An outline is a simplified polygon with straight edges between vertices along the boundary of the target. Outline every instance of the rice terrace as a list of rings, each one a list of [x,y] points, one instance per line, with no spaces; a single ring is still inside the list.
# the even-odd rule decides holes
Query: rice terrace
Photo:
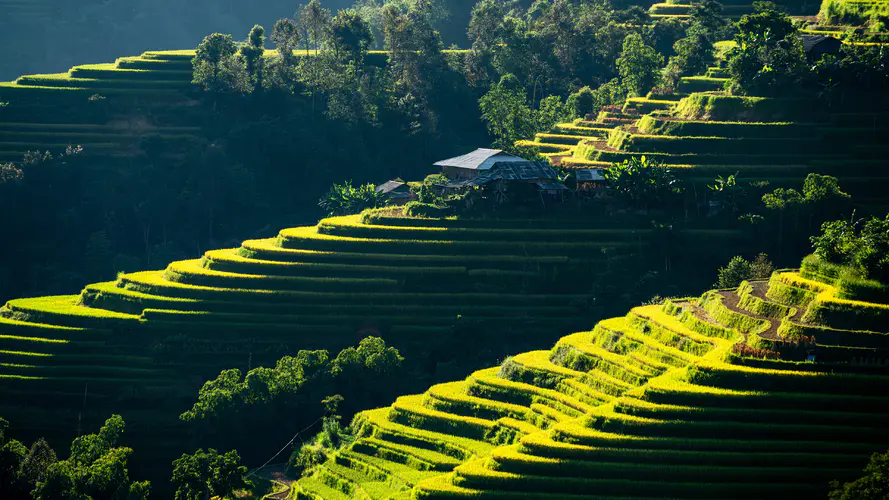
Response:
[[[627,0],[272,0],[266,2],[138,0],[0,0],[0,214],[0,500],[472,499],[607,500],[887,499],[889,495],[889,5],[885,0],[679,1],[637,3]]]

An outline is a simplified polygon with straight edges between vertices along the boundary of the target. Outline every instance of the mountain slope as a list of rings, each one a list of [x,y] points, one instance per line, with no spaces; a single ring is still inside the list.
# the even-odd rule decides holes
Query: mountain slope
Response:
[[[800,271],[777,271],[768,282],[745,282],[736,290],[712,290],[699,298],[670,300],[661,305],[636,307],[625,316],[599,322],[593,330],[563,337],[551,350],[526,352],[508,359],[500,368],[483,369],[461,382],[435,385],[423,395],[401,397],[390,407],[360,413],[352,424],[360,439],[292,488],[293,498],[585,498],[814,498],[825,494],[827,480],[854,478],[870,454],[887,446],[887,333],[885,320],[889,305],[838,297],[847,292],[821,279],[809,260]]]

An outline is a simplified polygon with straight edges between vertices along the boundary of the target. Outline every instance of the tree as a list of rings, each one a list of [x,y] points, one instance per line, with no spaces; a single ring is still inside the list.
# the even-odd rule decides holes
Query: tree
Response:
[[[804,181],[803,190],[803,197],[807,203],[818,204],[833,204],[846,202],[850,200],[851,196],[840,188],[836,177],[814,173],[809,173]]]
[[[635,5],[624,10],[615,12],[615,17],[618,22],[622,22],[635,27],[640,27],[646,25],[649,21],[651,17],[648,12],[648,11],[639,6]]]
[[[471,84],[478,86],[488,86],[495,77],[496,71],[494,64],[495,54],[499,51],[505,14],[501,4],[494,0],[481,0],[473,7],[467,31],[467,35],[471,45],[469,53],[466,57],[466,75]]]
[[[0,417],[0,490],[4,497],[13,500],[28,498],[28,483],[22,471],[22,464],[28,452],[27,448],[20,442],[16,440],[6,440],[5,432],[8,427],[8,422]]]
[[[21,181],[24,177],[23,171],[17,167],[13,162],[0,162],[0,186],[5,184],[18,182]]]
[[[643,96],[654,87],[658,79],[658,73],[663,63],[663,56],[654,49],[646,45],[639,33],[631,33],[625,38],[620,56],[615,62],[623,84],[629,91],[631,95]]]
[[[723,9],[721,4],[715,0],[703,0],[692,4],[690,15],[690,22],[691,26],[695,26],[704,31],[708,39],[712,42],[716,40],[723,39],[721,31],[725,28],[727,23],[723,15]]]
[[[193,454],[184,454],[179,458],[173,461],[173,471],[171,481],[176,489],[175,500],[206,500],[214,496],[225,498],[229,497],[235,490],[241,489],[247,486],[246,475],[248,469],[240,464],[240,457],[236,450],[232,450],[224,454],[220,454],[214,449],[199,449]]]
[[[481,97],[479,101],[482,119],[486,122],[488,131],[494,139],[494,146],[504,150],[512,151],[516,141],[532,136],[536,130],[535,115],[527,104],[525,94],[514,75],[508,74],[502,77],[499,83],[493,86],[490,91]]]
[[[197,48],[195,56],[192,61],[193,69],[193,83],[200,85],[205,91],[218,92],[237,90],[243,86],[243,69],[234,56],[237,51],[237,47],[231,36],[217,33],[206,36]]]
[[[848,260],[848,256],[854,254],[856,243],[856,236],[855,227],[852,222],[845,220],[837,220],[833,221],[825,222],[822,226],[820,235],[811,237],[812,242],[815,255],[816,255],[829,262],[838,263],[846,263]]]
[[[725,177],[719,176],[715,179],[714,184],[707,186],[713,195],[714,200],[722,207],[728,209],[733,217],[736,215],[739,209],[739,199],[745,195],[745,189],[737,183],[737,173]]]
[[[889,497],[889,452],[877,453],[872,455],[862,477],[850,482],[841,484],[837,481],[830,482],[832,490],[829,494],[829,500],[883,500]]]
[[[329,190],[320,198],[318,205],[330,215],[339,215],[356,214],[366,209],[382,207],[388,202],[385,195],[376,191],[374,184],[367,184],[354,187],[350,180],[340,184],[333,184]]]
[[[250,87],[253,92],[258,92],[263,88],[264,80],[264,71],[265,67],[264,50],[265,32],[263,27],[259,25],[255,25],[249,33],[247,43],[241,46],[239,51],[241,56],[244,60],[245,68]]]
[[[676,54],[669,59],[667,66],[662,74],[664,78],[664,83],[667,87],[676,88],[680,76],[699,74],[703,72],[713,60],[713,42],[705,30],[698,25],[693,24],[687,32],[685,37],[677,40],[673,47]]]
[[[325,409],[325,414],[322,418],[322,429],[313,439],[294,450],[287,462],[287,470],[292,475],[308,475],[315,467],[324,463],[333,453],[354,441],[355,437],[350,428],[341,426],[342,417],[338,413],[338,408],[344,399],[341,395],[337,394],[324,398],[321,402]]]
[[[145,499],[149,491],[149,484],[145,482],[134,482],[128,477],[127,461],[133,450],[125,447],[117,447],[117,442],[124,431],[125,423],[119,415],[112,415],[100,429],[98,433],[78,437],[72,442],[69,458],[52,464],[47,468],[45,478],[37,483],[33,494],[42,500],[97,499],[120,500]]]
[[[569,121],[574,117],[572,112],[558,95],[551,95],[542,99],[535,114],[536,118],[536,124],[535,131],[550,131],[555,124],[562,122]]]
[[[354,9],[345,9],[338,12],[331,22],[331,41],[338,59],[346,55],[351,60],[359,64],[363,63],[364,55],[373,42],[373,35],[369,25]]]
[[[742,281],[749,280],[760,280],[769,278],[773,270],[773,266],[766,254],[760,253],[753,262],[748,261],[741,256],[734,256],[727,265],[718,270],[718,277],[715,288],[733,288],[739,286]]]
[[[777,96],[795,94],[807,72],[806,58],[797,31],[789,17],[785,13],[766,8],[744,16],[738,23],[738,33],[734,36],[737,46],[727,53],[728,67],[733,93],[763,96]]]
[[[395,91],[399,106],[398,112],[403,118],[407,130],[413,133],[425,128],[431,131],[437,130],[441,109],[434,105],[441,102],[444,107],[453,104],[446,98],[453,94],[447,93],[450,81],[447,77],[453,75],[442,52],[443,46],[438,32],[433,29],[430,23],[432,5],[421,1],[417,7],[403,14],[393,3],[387,3],[381,13],[385,46],[389,51],[389,69],[395,84]]]
[[[403,359],[395,347],[387,347],[383,339],[376,337],[368,337],[361,340],[357,348],[349,347],[343,349],[331,363],[331,372],[334,376],[347,375],[357,375],[360,371],[369,370],[375,373],[389,375],[395,373],[401,366]]]
[[[811,237],[815,255],[829,262],[850,268],[854,275],[866,279],[889,283],[889,215],[882,219],[874,218],[854,222],[845,220],[840,220],[825,222],[822,226],[820,235]]]
[[[309,47],[317,51],[327,41],[331,20],[331,14],[329,10],[323,8],[318,0],[312,0],[299,10],[299,24],[304,34],[304,41],[307,51]]]
[[[272,31],[271,40],[275,43],[277,55],[273,64],[277,80],[277,86],[290,89],[295,81],[295,75],[297,63],[297,57],[294,52],[298,48],[300,41],[299,27],[292,19],[286,18],[282,18],[277,21],[274,26]]]
[[[610,191],[627,202],[631,207],[646,209],[652,206],[664,203],[672,196],[681,192],[678,182],[669,169],[663,164],[655,160],[650,160],[644,156],[640,157],[633,157],[620,164],[612,164],[611,168],[603,170]]]
[[[22,463],[21,467],[22,473],[27,483],[33,487],[39,482],[45,480],[47,470],[49,466],[57,462],[57,457],[55,452],[42,437],[33,443]]]
[[[596,96],[590,86],[585,86],[570,95],[566,100],[566,106],[574,118],[584,118],[586,115],[591,114],[595,111]]]

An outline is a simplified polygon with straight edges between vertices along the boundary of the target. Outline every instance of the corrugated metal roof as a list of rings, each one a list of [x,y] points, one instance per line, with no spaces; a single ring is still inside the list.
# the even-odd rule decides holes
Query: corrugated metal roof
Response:
[[[496,162],[513,161],[527,161],[525,159],[508,154],[498,149],[493,149],[479,148],[467,154],[436,162],[435,166],[462,168],[477,170],[489,170]]]
[[[387,194],[403,186],[406,186],[404,182],[393,180],[391,180],[375,187],[375,192],[385,194]]]
[[[576,169],[574,171],[578,182],[592,182],[605,181],[604,173],[603,169]]]
[[[541,179],[556,181],[558,174],[548,164],[541,162],[534,162],[526,160],[520,161],[500,161],[494,162],[491,168],[487,171],[472,179],[448,183],[448,187],[480,186],[497,180],[518,181],[531,181]]]
[[[816,46],[824,42],[829,41],[829,43],[838,47],[842,44],[838,39],[824,35],[816,35],[804,34],[799,36],[802,42],[803,50],[808,53],[810,51]]]
[[[560,182],[555,181],[553,182],[537,182],[536,185],[542,190],[550,191],[553,190],[569,190],[566,186]]]

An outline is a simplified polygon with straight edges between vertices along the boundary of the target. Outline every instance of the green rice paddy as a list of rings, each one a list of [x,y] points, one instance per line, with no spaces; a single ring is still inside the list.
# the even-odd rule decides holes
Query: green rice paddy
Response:
[[[292,487],[291,498],[432,499],[475,498],[589,499],[696,498],[731,499],[824,497],[828,480],[855,478],[871,453],[885,448],[889,381],[885,367],[886,347],[838,354],[838,348],[859,344],[861,336],[887,338],[886,322],[876,331],[840,330],[833,323],[815,321],[813,310],[843,308],[865,318],[889,305],[838,297],[838,288],[828,280],[813,280],[811,265],[800,271],[777,271],[769,281],[744,282],[737,290],[710,291],[699,298],[676,299],[631,310],[626,316],[600,321],[593,330],[563,337],[551,350],[527,352],[508,359],[502,366],[478,371],[463,381],[434,385],[424,395],[402,396],[391,406],[357,414],[352,425],[360,439]],[[782,333],[788,324],[805,329],[814,338],[806,344]],[[742,347],[763,349],[772,355],[751,357]]]

